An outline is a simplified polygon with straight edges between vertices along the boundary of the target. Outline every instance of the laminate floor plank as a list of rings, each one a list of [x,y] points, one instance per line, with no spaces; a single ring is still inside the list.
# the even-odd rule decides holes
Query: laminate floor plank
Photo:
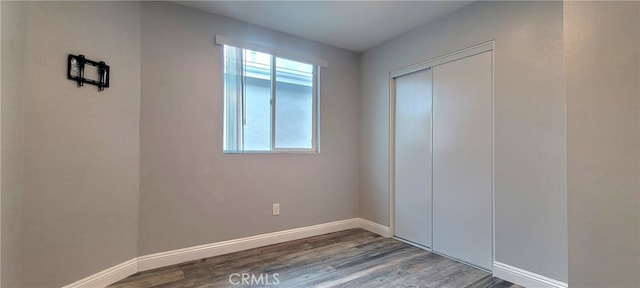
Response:
[[[343,231],[261,247],[183,263],[137,273],[110,286],[112,288],[207,288],[230,287],[369,287],[437,288],[522,288],[509,282],[493,277],[489,273],[394,239],[385,238],[361,229],[352,229]],[[243,273],[247,278],[242,282]]]
[[[286,247],[288,249],[265,249],[269,253],[264,253],[257,256],[244,257],[228,260],[224,262],[218,262],[218,265],[204,266],[199,266],[196,271],[185,269],[186,278],[194,278],[196,283],[202,281],[197,279],[201,276],[206,276],[210,279],[214,276],[222,275],[226,277],[233,273],[253,273],[257,274],[264,273],[279,273],[275,270],[291,270],[293,267],[295,272],[302,267],[308,266],[308,262],[314,265],[319,264],[329,259],[347,256],[344,252],[349,245],[345,246],[345,243],[359,243],[371,238],[363,237],[357,239],[350,239],[349,242],[336,242],[330,241],[326,242],[328,245],[311,248],[307,246],[300,246],[293,245]]]
[[[426,265],[430,265],[438,255],[424,251],[424,254],[410,259],[406,259],[389,269],[381,270],[370,274],[365,277],[359,278],[347,283],[342,286],[349,287],[395,287],[407,282],[411,282],[412,278],[415,282],[413,275],[422,269]]]
[[[464,288],[519,288],[520,286],[514,284],[504,280],[492,276],[488,276]]]
[[[132,288],[137,288],[152,287],[160,285],[165,283],[169,283],[185,279],[183,271],[172,271],[153,277],[139,278],[133,281],[128,282],[110,286],[114,288],[125,288],[123,287]]]
[[[222,286],[228,284],[228,277],[233,273],[243,273],[266,274],[263,270],[277,266],[280,263],[291,263],[292,259],[296,259],[302,257],[324,257],[328,250],[334,249],[337,254],[345,250],[345,243],[351,243],[351,246],[370,239],[381,238],[383,237],[371,237],[371,233],[352,233],[348,235],[338,232],[335,236],[324,241],[318,241],[312,238],[288,242],[290,245],[277,244],[259,248],[255,248],[261,252],[257,255],[239,255],[242,253],[237,251],[235,255],[224,257],[224,261],[207,261],[217,265],[198,264],[195,269],[189,268],[184,269],[187,279],[178,283],[170,283],[166,285],[157,286],[158,288],[179,287],[175,285],[182,285],[182,287],[195,287],[209,283],[217,284]]]
[[[333,243],[347,242],[367,236],[371,237],[371,233],[366,233],[366,231],[357,231],[360,233],[353,233],[353,231],[348,230],[312,237],[288,242],[271,245],[254,249],[245,250],[209,258],[185,262],[169,266],[141,272],[133,275],[118,283],[135,281],[138,278],[144,278],[153,277],[155,273],[162,274],[171,271],[184,270],[189,278],[197,275],[193,275],[193,271],[200,269],[204,269],[208,272],[210,267],[217,265],[233,265],[239,262],[243,259],[252,259],[257,256],[278,250],[285,252],[287,248],[296,250],[305,249],[312,249],[315,247],[321,247]]]
[[[415,247],[402,247],[405,245],[400,245],[399,247],[395,247],[390,250],[380,251],[373,251],[369,254],[364,254],[360,259],[354,259],[348,263],[336,265],[337,272],[331,275],[327,275],[313,282],[309,283],[313,286],[329,287],[338,286],[352,282],[359,278],[365,279],[373,275],[380,273],[384,273],[397,265],[414,257],[421,256],[416,253]],[[429,253],[425,251],[423,253]]]

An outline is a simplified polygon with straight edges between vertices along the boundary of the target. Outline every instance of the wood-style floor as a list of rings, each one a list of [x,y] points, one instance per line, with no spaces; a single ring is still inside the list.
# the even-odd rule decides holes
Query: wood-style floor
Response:
[[[179,288],[190,287],[362,287],[400,287],[404,288],[433,287],[469,288],[493,287],[497,288],[520,287],[509,282],[493,277],[486,272],[412,246],[397,240],[382,237],[361,229],[352,229],[278,244],[179,264],[138,273],[110,286],[115,288],[130,287]],[[243,272],[246,276],[243,284]]]

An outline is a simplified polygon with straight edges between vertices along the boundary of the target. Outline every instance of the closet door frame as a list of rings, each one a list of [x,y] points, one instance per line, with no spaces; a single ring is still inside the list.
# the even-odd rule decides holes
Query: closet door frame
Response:
[[[396,83],[396,78],[415,72],[431,68],[440,65],[490,51],[492,52],[491,103],[491,199],[491,204],[492,225],[491,229],[492,241],[492,262],[495,262],[495,164],[495,97],[495,42],[493,40],[460,50],[441,56],[395,70],[389,73],[389,160],[389,220],[389,231],[393,238],[396,234],[395,227],[395,141]],[[484,268],[479,269],[486,270]]]

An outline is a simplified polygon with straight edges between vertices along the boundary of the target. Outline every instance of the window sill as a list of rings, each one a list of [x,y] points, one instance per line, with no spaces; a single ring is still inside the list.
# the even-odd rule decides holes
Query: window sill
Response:
[[[224,154],[320,154],[320,152],[315,150],[275,150],[271,151],[223,151]]]

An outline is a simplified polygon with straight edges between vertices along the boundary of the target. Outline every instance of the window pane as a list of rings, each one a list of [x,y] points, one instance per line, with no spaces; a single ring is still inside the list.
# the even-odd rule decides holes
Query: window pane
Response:
[[[276,148],[302,148],[309,149],[313,148],[312,142],[313,128],[313,66],[308,64],[298,62],[279,58],[276,58],[276,93],[275,144]]]
[[[240,136],[242,119],[240,118],[242,109],[242,82],[243,84],[242,73],[243,66],[240,60],[242,49],[224,45],[224,95],[225,93],[224,103],[225,107],[224,112],[224,142],[223,149],[226,151],[237,151],[241,149],[241,141]]]
[[[244,151],[270,151],[275,148],[284,149],[313,149],[315,101],[314,84],[314,67],[309,64],[275,57],[269,54],[235,47],[225,46],[224,55],[224,143],[223,147],[225,152]]]
[[[244,49],[245,78],[245,113],[244,136],[244,150],[253,151],[266,151],[271,150],[271,82],[270,56],[271,55]]]

